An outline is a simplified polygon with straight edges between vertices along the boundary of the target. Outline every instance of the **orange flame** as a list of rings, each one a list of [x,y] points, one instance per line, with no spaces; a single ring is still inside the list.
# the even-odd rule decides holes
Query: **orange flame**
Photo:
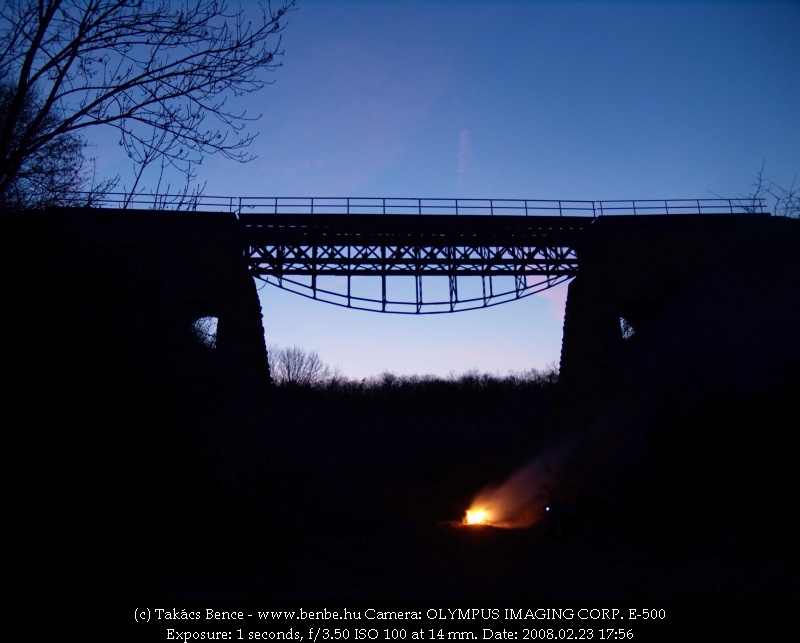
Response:
[[[484,509],[480,508],[474,508],[466,511],[464,520],[464,524],[474,525],[481,524],[490,524],[490,513]]]
[[[520,528],[529,527],[540,519],[544,503],[541,492],[542,486],[550,477],[547,466],[541,461],[530,464],[509,477],[504,483],[498,486],[488,486],[478,493],[463,520],[463,525],[487,525],[506,528]]]

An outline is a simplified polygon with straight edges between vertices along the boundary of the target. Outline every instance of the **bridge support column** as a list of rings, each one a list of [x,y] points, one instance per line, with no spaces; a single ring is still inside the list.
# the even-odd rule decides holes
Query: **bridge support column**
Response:
[[[261,387],[271,383],[263,326],[263,317],[257,290],[253,279],[249,274],[243,262],[240,272],[230,293],[232,305],[226,306],[219,311],[219,321],[216,346],[222,355],[250,378],[258,382]]]
[[[570,283],[566,307],[560,367],[560,378],[565,394],[564,412],[569,422],[586,420],[603,400],[603,374],[611,365],[622,341],[620,322],[617,302],[607,296],[607,292],[593,275],[583,272]]]

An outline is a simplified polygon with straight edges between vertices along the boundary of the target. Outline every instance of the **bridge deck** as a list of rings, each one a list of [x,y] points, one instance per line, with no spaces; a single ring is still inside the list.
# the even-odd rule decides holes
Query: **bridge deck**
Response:
[[[576,244],[593,218],[575,217],[550,217],[407,215],[291,215],[241,214],[240,219],[245,228],[251,269],[257,275],[319,275],[360,276],[382,274],[387,276],[406,275],[539,275],[560,276],[573,274],[577,266]]]

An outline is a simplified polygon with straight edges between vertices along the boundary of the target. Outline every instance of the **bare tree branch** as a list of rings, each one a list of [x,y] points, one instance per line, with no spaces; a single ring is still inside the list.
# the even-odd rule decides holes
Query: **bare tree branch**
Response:
[[[774,200],[774,205],[773,210],[776,215],[794,218],[800,218],[800,189],[797,185],[797,177],[795,177],[788,188],[782,187],[771,181],[766,191]]]
[[[772,201],[772,213],[777,216],[782,216],[792,218],[800,218],[800,189],[797,185],[797,177],[795,177],[788,188],[779,185],[765,176],[764,172],[765,160],[752,183],[750,194],[742,195],[738,198],[738,204],[753,212],[759,212],[762,200]]]
[[[242,162],[253,159],[246,150],[256,136],[246,131],[247,124],[260,118],[229,106],[228,100],[257,91],[272,82],[267,75],[280,67],[281,39],[286,14],[293,9],[296,0],[285,0],[275,10],[269,2],[259,4],[257,16],[251,8],[231,10],[224,1],[174,2],[167,0],[12,0],[0,7],[0,77],[9,83],[6,119],[0,125],[0,196],[17,180],[25,161],[60,137],[77,137],[85,128],[103,124],[117,129],[120,143],[136,166],[158,164],[162,170],[175,167],[189,177],[205,156],[213,153]],[[34,95],[40,98],[22,133],[18,131],[19,116]],[[134,191],[140,187],[141,172],[134,183]]]

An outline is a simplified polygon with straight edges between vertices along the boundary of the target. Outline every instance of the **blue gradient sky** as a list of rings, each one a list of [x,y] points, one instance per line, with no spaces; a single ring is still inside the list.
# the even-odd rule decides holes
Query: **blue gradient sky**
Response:
[[[246,165],[209,157],[199,169],[208,194],[255,196],[355,196],[515,198],[544,199],[703,198],[747,194],[763,161],[767,177],[788,186],[800,169],[800,2],[695,2],[377,1],[299,0],[283,35],[284,65],[274,76],[275,83],[241,103],[264,117],[252,128],[260,132],[251,149],[259,158]],[[396,316],[339,309],[265,286],[261,293],[267,342],[318,350],[322,359],[356,379],[385,371],[444,375],[473,368],[490,372],[539,368],[559,360],[566,287],[495,308],[448,315]]]

